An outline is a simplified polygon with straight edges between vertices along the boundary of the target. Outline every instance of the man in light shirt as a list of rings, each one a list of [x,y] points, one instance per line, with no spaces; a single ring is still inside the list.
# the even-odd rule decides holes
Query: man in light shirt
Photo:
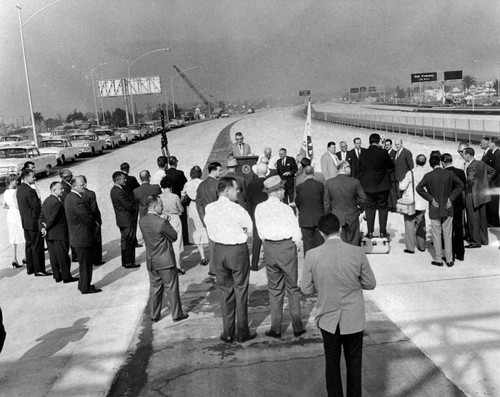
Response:
[[[281,202],[285,193],[285,182],[277,175],[264,180],[264,190],[270,198],[256,206],[255,219],[257,229],[264,246],[264,260],[266,264],[266,271],[268,280],[269,298],[271,309],[271,328],[265,332],[266,335],[277,339],[281,338],[281,328],[284,296],[286,290],[288,298],[290,312],[294,334],[297,337],[305,333],[301,318],[300,303],[300,290],[297,284],[298,274],[298,262],[297,251],[301,242],[301,231],[297,219],[289,206]]]
[[[334,141],[327,143],[327,150],[321,157],[321,171],[324,176],[326,181],[337,176],[338,174],[337,170],[337,166],[339,162],[338,158],[336,154],[336,145]]]
[[[325,352],[326,370],[326,388],[329,396],[343,396],[340,366],[341,348],[343,348],[347,371],[347,383],[346,388],[347,396],[361,396],[362,388],[362,364],[363,332],[366,323],[363,290],[373,290],[376,285],[376,280],[363,248],[353,246],[342,241],[339,235],[340,224],[336,216],[332,214],[328,214],[321,217],[319,221],[319,229],[325,240],[324,244],[309,251],[306,255],[303,269],[301,291],[308,296],[318,292],[318,297],[315,309],[316,315],[315,321],[322,334]]]
[[[235,338],[235,317],[237,317],[238,329],[237,341],[241,343],[256,337],[256,332],[249,329],[248,322],[248,295],[250,263],[247,242],[248,233],[252,232],[253,223],[247,211],[236,203],[239,190],[236,180],[230,177],[222,177],[218,183],[218,199],[206,206],[204,220],[210,240],[214,242],[212,261],[216,277],[216,284],[220,293],[221,309],[224,332],[219,336],[221,340],[227,343],[232,343]]]

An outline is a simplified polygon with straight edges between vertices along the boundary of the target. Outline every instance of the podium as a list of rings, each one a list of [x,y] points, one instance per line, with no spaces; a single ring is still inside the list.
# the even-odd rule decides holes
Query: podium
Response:
[[[233,158],[237,159],[238,165],[236,173],[244,178],[249,182],[256,178],[256,174],[252,170],[252,166],[258,162],[259,156],[237,156]]]

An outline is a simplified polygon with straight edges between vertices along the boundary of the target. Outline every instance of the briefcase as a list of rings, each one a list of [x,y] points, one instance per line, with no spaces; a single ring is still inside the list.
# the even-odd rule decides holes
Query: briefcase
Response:
[[[390,251],[390,242],[388,238],[384,237],[377,237],[367,238],[366,236],[362,236],[361,241],[361,246],[364,250],[366,254],[388,254]]]
[[[408,215],[411,216],[415,214],[415,202],[410,199],[404,198],[402,198],[397,200],[396,208],[396,212],[404,215]]]

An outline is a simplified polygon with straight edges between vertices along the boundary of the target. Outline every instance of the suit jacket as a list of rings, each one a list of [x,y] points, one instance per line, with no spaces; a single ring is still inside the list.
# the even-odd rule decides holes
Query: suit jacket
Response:
[[[457,176],[453,173],[438,167],[424,175],[424,176],[416,188],[417,193],[429,202],[429,219],[438,219],[453,216],[453,207],[446,210],[445,206],[449,198],[452,202],[456,199],[463,189],[463,184]],[[433,198],[438,204],[438,208],[434,207],[432,203]]]
[[[176,194],[179,198],[181,197],[181,193],[187,180],[183,171],[179,170],[175,168],[170,168],[166,170],[165,171],[165,175],[171,178],[173,181],[172,193]]]
[[[75,247],[93,247],[95,240],[95,231],[97,226],[97,222],[91,209],[89,202],[84,200],[80,195],[72,191],[66,197],[64,205],[68,226],[70,246]]]
[[[47,235],[44,237],[48,240],[69,240],[68,224],[63,203],[58,198],[51,194],[46,199],[43,203],[41,208],[41,212],[39,220],[39,226],[40,230],[45,227]]]
[[[88,204],[95,219],[99,225],[102,225],[102,218],[101,213],[98,206],[95,192],[86,188],[83,194],[82,195],[83,200]]]
[[[409,150],[403,147],[400,152],[398,157],[397,152],[394,157],[395,171],[395,176],[398,182],[402,181],[408,171],[414,168],[414,164],[412,154]]]
[[[316,291],[318,295],[315,311],[317,315],[315,320],[318,327],[323,328],[329,332],[334,333],[338,323],[341,334],[350,334],[360,332],[365,328],[366,322],[363,289],[370,290],[375,288],[376,280],[363,248],[344,243],[339,237],[325,240],[321,246],[311,249],[306,253],[301,281],[301,289],[304,294],[311,295]]]
[[[116,219],[116,223],[119,228],[132,226],[135,225],[136,209],[136,203],[134,199],[126,192],[124,188],[114,185],[110,191],[110,195],[115,214]]]
[[[171,243],[177,240],[177,234],[169,222],[158,215],[154,213],[146,213],[139,221],[139,225],[146,247],[146,262],[148,270],[158,270],[171,268],[176,266],[174,251]]]
[[[71,184],[67,183],[65,180],[61,180],[62,195],[60,198],[63,204],[65,199],[65,198],[67,195],[72,189]]]
[[[199,185],[197,190],[196,205],[201,221],[204,222],[205,213],[205,209],[208,204],[218,200],[218,182],[214,177],[209,176],[203,181]]]
[[[301,175],[296,176],[295,181],[295,189],[297,193],[297,187],[301,185],[306,179],[305,178],[305,174],[303,173],[299,174]],[[326,180],[322,173],[318,172],[314,172],[314,180],[323,184],[324,186],[326,182]]]
[[[321,171],[326,180],[328,180],[337,176],[338,174],[337,168],[337,164],[339,163],[338,159],[336,155],[332,155],[330,152],[326,151],[321,157],[320,163],[321,165]]]
[[[323,206],[324,184],[313,179],[307,179],[297,187],[297,192],[295,200],[295,203],[299,211],[298,221],[300,227],[318,227],[319,218],[323,215]]]
[[[336,177],[326,182],[324,194],[324,212],[334,214],[339,220],[341,226],[348,225],[354,222],[359,216],[363,209],[366,199],[366,195],[358,180],[345,174],[340,174]]]
[[[351,176],[355,178],[359,179],[360,168],[360,164],[359,161],[361,157],[361,153],[362,154],[368,149],[362,148],[360,148],[360,154],[359,159],[356,155],[355,147],[348,152],[348,161],[350,165],[351,169]]]
[[[296,173],[297,173],[298,169],[296,162],[294,158],[289,156],[286,156],[285,161],[285,165],[283,165],[283,162],[281,158],[277,160],[277,170],[278,174],[280,177],[288,182],[293,181],[294,178]],[[282,175],[286,172],[290,172],[292,174],[289,176],[284,176]]]
[[[491,148],[487,148],[489,149],[483,155],[481,159],[481,161],[492,167],[493,167],[493,157],[494,153],[493,153]]]
[[[466,194],[472,195],[472,202],[475,209],[491,201],[491,196],[487,193],[487,189],[489,189],[489,183],[495,175],[495,170],[491,167],[482,161],[478,161],[474,159],[469,164],[466,170],[466,177],[467,181],[466,190]]]
[[[39,198],[35,190],[29,185],[25,183],[21,183],[17,189],[17,196],[18,206],[21,217],[22,225],[23,229],[32,230],[38,230],[39,225],[38,222],[40,216],[41,210],[41,203]]]
[[[336,155],[340,162],[341,161],[350,161],[348,160],[349,158],[349,151],[346,151],[345,154],[345,159],[342,159],[342,153],[343,153],[342,151],[338,151],[337,153],[336,151]]]
[[[369,148],[361,152],[359,163],[359,178],[361,185],[366,193],[375,193],[390,190],[391,184],[390,174],[394,167],[394,163],[391,159],[387,151],[376,145],[370,145]],[[351,172],[351,176],[355,177],[355,175]]]
[[[237,196],[237,201],[244,209],[248,210],[247,205],[247,198],[246,200],[247,192],[247,180],[243,177],[235,173],[231,172],[230,172],[226,174],[226,176],[235,178],[240,191]]]
[[[134,189],[135,189],[140,186],[139,182],[137,180],[134,176],[130,175],[127,174],[126,177],[125,186],[123,186],[123,191],[124,189],[127,194],[131,195],[132,198],[134,198],[133,193]]]
[[[454,217],[455,215],[456,214],[461,214],[461,213],[465,207],[465,203],[464,196],[465,192],[464,189],[466,185],[466,177],[464,171],[460,169],[451,166],[444,169],[447,171],[452,172],[460,179],[460,180],[463,184],[464,188],[462,189],[460,193],[453,202],[454,212]]]
[[[137,206],[139,207],[139,213],[142,218],[147,212],[147,200],[149,196],[160,195],[162,192],[160,186],[156,184],[150,184],[149,182],[145,182],[138,187],[133,191]]]
[[[251,150],[250,145],[246,144],[248,143],[243,143],[243,153],[240,151],[239,144],[235,143],[232,143],[229,149],[228,153],[228,157],[234,157],[247,156],[251,154]]]
[[[493,178],[490,182],[490,186],[495,187],[500,187],[500,148],[497,148],[493,154],[492,157],[492,162],[491,167],[494,168],[495,172],[495,176]]]
[[[395,174],[395,169],[393,169],[390,174],[391,183],[392,182],[397,182],[396,173]],[[394,161],[397,151],[393,149],[391,149],[388,153],[391,159]]]
[[[267,200],[268,196],[263,190],[264,188],[264,182],[266,178],[262,177],[263,178],[258,178],[252,181],[248,184],[247,191],[247,198],[248,210],[251,216],[254,222],[254,215],[256,206],[261,203]]]

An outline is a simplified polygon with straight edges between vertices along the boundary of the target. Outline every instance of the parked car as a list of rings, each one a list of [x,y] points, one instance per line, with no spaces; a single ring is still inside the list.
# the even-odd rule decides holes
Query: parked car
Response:
[[[132,125],[128,126],[130,132],[134,134],[135,139],[137,139],[137,140],[146,138],[148,136],[148,132],[146,128],[139,124],[134,124],[136,125]]]
[[[101,140],[105,142],[105,148],[109,148],[113,149],[118,146],[119,146],[121,140],[121,136],[119,134],[115,134],[115,132],[111,129],[97,129],[93,131],[99,138]]]
[[[20,174],[25,162],[30,161],[35,164],[35,169],[37,174],[43,173],[50,176],[51,169],[57,165],[57,161],[56,156],[41,154],[35,146],[29,145],[19,145],[17,146],[10,146],[0,147],[0,183],[4,184],[9,174]]]
[[[222,118],[229,118],[229,114],[224,112],[225,113],[223,113],[219,116]]]
[[[184,121],[180,119],[171,119],[168,124],[169,127],[172,128],[179,128],[183,126],[184,125]]]
[[[114,133],[120,136],[120,142],[123,143],[130,143],[134,140],[135,136],[135,134],[134,134],[127,128],[121,127],[123,128],[118,128]]]
[[[255,110],[252,108],[248,108],[247,110],[247,114],[251,114],[255,113]]]
[[[104,152],[105,142],[99,139],[98,135],[91,133],[82,133],[78,134],[70,135],[70,139],[73,146],[81,149],[81,154],[87,154],[93,156],[97,153],[102,154]]]
[[[194,116],[192,112],[185,112],[183,116],[183,120],[187,122],[192,121],[196,120],[195,119]]]
[[[33,145],[33,141],[27,140],[22,136],[18,135],[9,135],[5,136],[0,136],[0,147],[6,146],[21,145]]]
[[[39,149],[39,153],[47,155],[55,155],[59,165],[63,165],[67,161],[73,161],[77,158],[81,151],[81,149],[77,147],[74,147],[69,139],[60,137],[54,137],[52,138],[44,139],[40,142]]]

